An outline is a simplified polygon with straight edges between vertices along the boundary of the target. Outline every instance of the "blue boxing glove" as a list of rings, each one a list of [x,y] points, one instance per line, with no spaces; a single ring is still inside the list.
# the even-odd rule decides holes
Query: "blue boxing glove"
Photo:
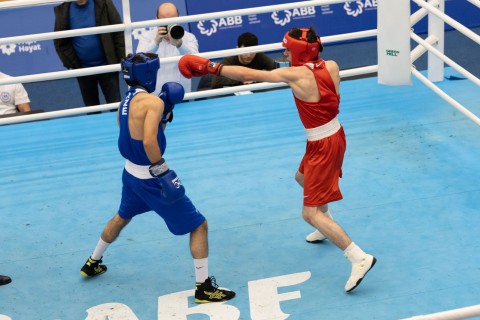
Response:
[[[164,110],[162,118],[162,123],[171,122],[173,118],[173,111],[175,104],[179,103],[183,100],[185,92],[183,87],[181,84],[174,82],[168,82],[163,85],[159,96],[164,103]]]
[[[152,176],[158,178],[159,182],[162,187],[162,195],[165,199],[171,203],[175,202],[180,199],[185,195],[185,189],[181,183],[181,182],[175,171],[169,169],[168,165],[163,158],[155,164],[153,164],[149,167],[149,171]]]

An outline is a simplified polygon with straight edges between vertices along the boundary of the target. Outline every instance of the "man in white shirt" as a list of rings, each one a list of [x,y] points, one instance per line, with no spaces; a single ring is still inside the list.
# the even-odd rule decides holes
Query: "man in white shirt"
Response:
[[[188,54],[194,54],[199,53],[198,45],[198,41],[192,33],[185,31],[183,37],[176,39],[170,36],[166,26],[160,26],[157,28],[153,28],[139,35],[139,41],[136,52],[154,53],[158,54],[159,58],[163,58]],[[157,75],[157,83],[156,88],[153,94],[159,94],[164,83],[169,82],[178,82],[183,86],[186,92],[191,92],[191,79],[184,78],[179,72],[177,63],[166,63],[161,65],[161,71]],[[174,4],[170,2],[165,2],[160,5],[157,10],[157,19],[173,18],[179,16],[178,10]]]
[[[18,112],[24,112],[31,111],[30,105],[30,101],[27,93],[25,89],[21,83],[17,83],[15,84],[10,84],[0,85],[0,115],[11,114]],[[0,72],[0,79],[9,77],[9,76]]]

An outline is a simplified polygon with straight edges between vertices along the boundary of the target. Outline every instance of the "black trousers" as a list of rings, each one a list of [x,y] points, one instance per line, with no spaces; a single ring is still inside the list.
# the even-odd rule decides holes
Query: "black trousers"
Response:
[[[85,106],[100,105],[99,90],[99,85],[104,95],[106,103],[113,103],[121,101],[120,89],[119,84],[119,72],[114,72],[112,73],[106,73],[102,74],[79,77],[77,79],[80,89]]]

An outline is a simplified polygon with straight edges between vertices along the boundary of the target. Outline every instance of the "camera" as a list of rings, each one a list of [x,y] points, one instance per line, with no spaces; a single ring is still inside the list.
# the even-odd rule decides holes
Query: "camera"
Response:
[[[170,37],[177,40],[183,38],[185,32],[183,27],[181,25],[177,24],[171,24],[173,25],[169,25],[165,28],[167,28],[167,32]]]

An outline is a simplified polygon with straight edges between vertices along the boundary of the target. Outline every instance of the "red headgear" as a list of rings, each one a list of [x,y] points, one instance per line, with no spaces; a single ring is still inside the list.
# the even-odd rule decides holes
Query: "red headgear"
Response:
[[[302,32],[300,39],[296,39],[288,35],[289,31],[285,34],[282,45],[286,48],[290,50],[291,54],[291,66],[299,66],[316,58],[323,49],[323,47],[320,39],[317,35],[317,42],[307,42],[307,36],[308,28],[299,28]]]

